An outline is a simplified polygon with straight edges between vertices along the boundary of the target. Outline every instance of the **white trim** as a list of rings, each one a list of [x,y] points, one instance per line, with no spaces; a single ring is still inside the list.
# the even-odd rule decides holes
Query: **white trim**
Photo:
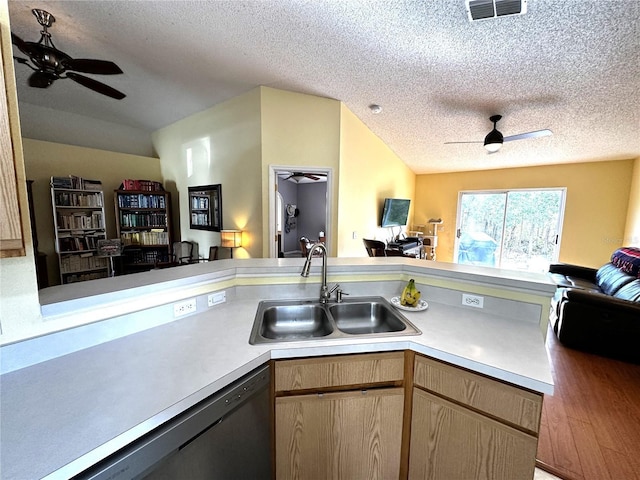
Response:
[[[332,213],[333,185],[333,168],[327,167],[317,167],[284,165],[269,165],[269,218],[268,222],[269,226],[269,258],[277,258],[276,245],[276,199],[276,188],[277,174],[281,172],[302,171],[310,173],[326,174],[326,179],[327,189],[326,193],[325,230],[325,236],[329,241],[327,246],[329,256],[334,256],[331,245],[333,239],[331,211]]]

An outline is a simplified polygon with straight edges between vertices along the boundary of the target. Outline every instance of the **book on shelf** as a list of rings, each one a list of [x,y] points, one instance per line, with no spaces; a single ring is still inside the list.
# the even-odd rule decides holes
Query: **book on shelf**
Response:
[[[80,212],[68,213],[58,212],[57,219],[58,229],[84,230],[99,229],[105,228],[104,227],[102,212]]]
[[[101,191],[102,189],[102,184],[100,180],[83,179],[83,185],[85,190],[97,191]]]
[[[118,194],[118,205],[122,208],[151,208],[162,209],[166,208],[165,195],[143,194]]]
[[[99,208],[103,206],[102,196],[100,192],[92,193],[80,193],[76,192],[56,191],[54,197],[56,207],[94,207]]]
[[[87,179],[78,176],[70,175],[65,177],[59,176],[52,176],[50,182],[52,187],[56,188],[69,189],[100,191],[102,187],[101,181],[97,180]]]
[[[127,190],[150,191],[165,191],[161,183],[156,181],[144,180],[124,179],[120,187],[121,190]]]
[[[153,229],[149,231],[137,232],[121,232],[121,238],[123,245],[127,246],[136,245],[169,245],[169,233],[158,229]]]
[[[167,217],[165,213],[125,213],[121,212],[120,219],[121,226],[125,228],[138,227],[157,227],[166,226],[167,222]]]
[[[209,197],[207,196],[202,196],[192,195],[191,200],[192,208],[195,209],[208,209],[209,207]]]

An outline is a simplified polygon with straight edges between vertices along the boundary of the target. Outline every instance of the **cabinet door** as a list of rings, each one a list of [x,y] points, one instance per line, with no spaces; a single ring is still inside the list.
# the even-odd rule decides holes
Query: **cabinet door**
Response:
[[[414,388],[409,467],[409,479],[434,479],[515,480],[533,478],[537,445],[536,438],[458,405],[418,389]]]
[[[276,398],[275,414],[276,422],[276,479],[282,479],[382,480],[398,478],[399,473],[404,396],[402,387],[387,389],[321,394],[315,394]]]
[[[12,137],[13,130],[17,127],[11,121],[5,81],[5,77],[14,76],[9,68],[5,68],[2,52],[6,49],[11,50],[11,46],[1,43],[0,48],[0,168],[2,174],[0,178],[0,258],[20,256],[25,256],[25,251],[19,202],[16,169],[16,160]]]

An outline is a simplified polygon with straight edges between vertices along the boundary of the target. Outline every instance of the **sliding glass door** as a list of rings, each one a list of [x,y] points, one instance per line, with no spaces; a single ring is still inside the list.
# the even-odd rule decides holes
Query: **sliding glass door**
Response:
[[[460,264],[483,265],[509,269],[544,272],[548,270],[549,263],[557,262],[566,191],[565,189],[528,189],[516,190],[459,192],[455,254],[455,261]]]

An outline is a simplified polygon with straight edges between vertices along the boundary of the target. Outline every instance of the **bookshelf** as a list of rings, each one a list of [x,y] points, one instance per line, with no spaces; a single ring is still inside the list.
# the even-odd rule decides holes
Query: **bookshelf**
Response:
[[[188,187],[189,195],[190,229],[194,229],[216,231],[221,231],[222,225],[221,196],[221,184],[215,185]]]
[[[61,284],[65,284],[108,277],[110,273],[108,258],[97,256],[97,242],[106,238],[105,218],[104,209],[104,197],[100,181],[83,179],[79,177],[70,176],[68,177],[51,177],[51,191],[55,236],[55,248],[58,258]]]
[[[171,236],[170,193],[161,190],[115,190],[114,197],[117,235],[121,239],[123,247],[121,261],[123,271],[121,273],[131,273],[153,269],[157,262],[166,262],[170,260],[172,243]]]

